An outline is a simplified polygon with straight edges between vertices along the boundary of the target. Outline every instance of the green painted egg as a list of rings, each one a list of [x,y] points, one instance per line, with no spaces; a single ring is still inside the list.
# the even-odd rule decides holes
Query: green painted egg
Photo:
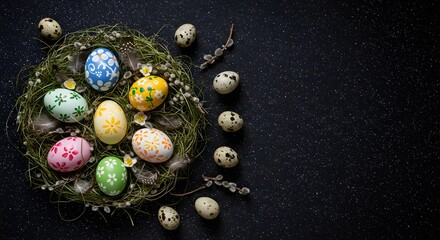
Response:
[[[115,196],[121,193],[124,189],[126,185],[127,181],[127,171],[123,163],[119,158],[113,156],[109,156],[102,159],[97,166],[96,171],[96,181],[99,187],[102,192],[109,196]]]

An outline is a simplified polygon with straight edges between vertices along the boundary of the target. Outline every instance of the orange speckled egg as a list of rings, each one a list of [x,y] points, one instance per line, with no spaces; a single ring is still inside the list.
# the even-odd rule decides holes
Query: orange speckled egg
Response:
[[[142,128],[135,132],[132,139],[132,146],[135,153],[142,159],[152,163],[159,163],[163,162],[167,160],[172,156],[173,152],[173,144],[170,138],[163,132],[157,129],[153,128]]]
[[[147,111],[152,110],[162,104],[167,96],[168,92],[168,86],[167,82],[163,78],[156,76],[151,75],[151,76],[144,77],[137,80],[131,87],[128,95],[131,105],[135,108],[141,111]]]

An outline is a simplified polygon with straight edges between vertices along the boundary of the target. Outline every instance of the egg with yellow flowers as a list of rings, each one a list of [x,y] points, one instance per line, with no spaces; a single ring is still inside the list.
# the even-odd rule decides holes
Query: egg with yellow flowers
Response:
[[[127,121],[123,109],[115,102],[111,100],[106,100],[99,104],[93,118],[93,120],[95,133],[98,138],[103,142],[107,144],[116,144],[120,142],[125,136],[127,131]]]
[[[135,108],[141,111],[147,111],[152,110],[156,108],[162,104],[166,98],[168,93],[168,86],[167,82],[162,77],[156,76],[151,75],[138,79],[131,87],[128,95],[131,105]]]

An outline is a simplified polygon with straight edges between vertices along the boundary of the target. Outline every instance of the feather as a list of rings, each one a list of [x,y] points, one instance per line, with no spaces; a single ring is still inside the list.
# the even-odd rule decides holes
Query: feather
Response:
[[[168,117],[160,115],[157,115],[152,118],[152,121],[164,127],[164,130],[177,129],[181,127],[183,123],[181,122],[183,121],[176,117],[168,116]]]
[[[52,69],[55,74],[56,78],[58,82],[58,83],[62,84],[69,79],[65,74],[64,72],[59,69],[57,65],[53,65]]]
[[[83,180],[79,178],[77,178],[74,183],[74,188],[75,192],[79,194],[83,194],[90,190],[93,186],[93,181],[89,181]]]
[[[172,171],[177,171],[177,170],[186,168],[187,166],[192,160],[186,157],[180,156],[174,156],[167,164],[168,168]]]
[[[133,71],[135,71],[139,69],[140,58],[137,52],[136,51],[133,37],[122,37],[120,45],[120,49],[118,53],[121,60],[127,67]]]
[[[60,124],[61,123],[57,120],[49,116],[45,113],[43,113],[36,115],[33,119],[32,124],[35,131],[40,134],[45,133],[47,133],[56,129]]]
[[[91,54],[90,53],[89,49],[88,51],[80,51],[72,56],[71,56],[68,58],[69,62],[70,62],[68,67],[71,72],[74,73],[78,73],[84,70],[85,63],[89,54]]]
[[[136,163],[138,164],[133,165],[132,170],[138,181],[144,184],[149,185],[155,185],[158,178],[157,172],[153,172],[147,169],[145,169],[145,164],[140,163]]]

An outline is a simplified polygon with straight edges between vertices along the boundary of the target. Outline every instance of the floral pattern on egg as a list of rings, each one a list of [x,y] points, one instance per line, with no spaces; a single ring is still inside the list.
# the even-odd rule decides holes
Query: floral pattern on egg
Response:
[[[163,162],[167,160],[172,156],[173,152],[173,144],[170,138],[163,132],[157,129],[151,128],[143,128],[135,132],[132,139],[132,146],[135,153],[142,159],[152,163],[159,163]]]
[[[119,64],[117,60],[115,55],[109,50],[105,48],[98,48],[93,51],[88,57],[86,61],[85,70],[85,76],[89,85],[94,89],[98,91],[107,91],[116,85],[119,77],[120,71]]]
[[[115,144],[121,141],[125,137],[127,129],[127,121],[124,113],[121,107],[115,102],[110,100],[106,100],[99,105],[94,115],[94,126],[95,132],[98,138],[103,142],[109,144]]]
[[[61,140],[52,146],[48,153],[47,159],[50,167],[55,170],[59,172],[69,172],[74,171],[78,169],[84,165],[90,158],[91,154],[90,147],[89,143],[85,139],[78,137],[69,137]]]
[[[79,94],[73,91],[66,89],[59,88],[57,89],[53,89],[46,93],[44,99],[44,104],[47,111],[54,117],[59,120],[63,122],[72,123],[80,121],[85,117],[88,110],[88,105],[85,99]]]
[[[163,103],[168,93],[168,85],[166,81],[162,78],[157,76],[149,76],[138,79],[131,87],[128,95],[130,103],[133,107],[141,111],[148,111],[154,109]]]

